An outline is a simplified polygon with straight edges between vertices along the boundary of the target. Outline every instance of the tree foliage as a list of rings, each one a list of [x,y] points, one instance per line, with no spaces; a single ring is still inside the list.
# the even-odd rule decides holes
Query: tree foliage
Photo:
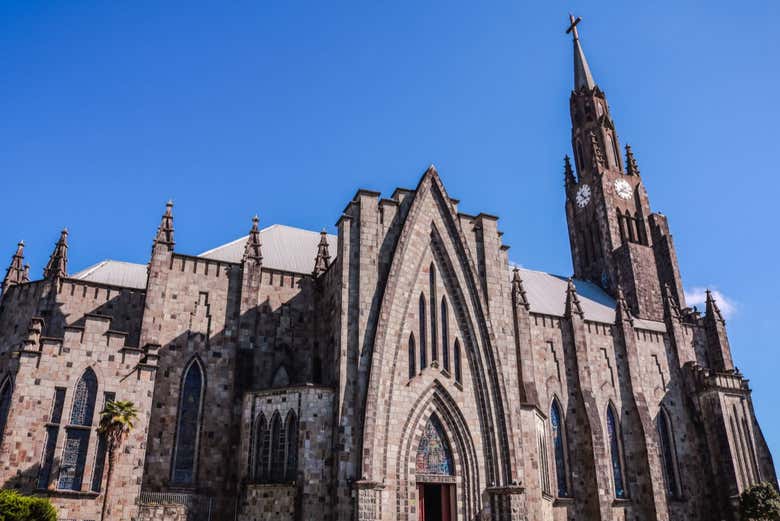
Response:
[[[741,515],[744,520],[761,521],[780,521],[780,495],[773,485],[767,482],[763,482],[754,485],[744,491],[740,497],[740,507]]]
[[[46,498],[23,495],[14,490],[0,490],[0,521],[56,521],[57,515],[55,508],[51,505],[50,501]]]

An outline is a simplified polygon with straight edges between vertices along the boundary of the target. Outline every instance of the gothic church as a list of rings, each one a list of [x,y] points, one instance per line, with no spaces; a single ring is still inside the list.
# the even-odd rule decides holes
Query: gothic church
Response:
[[[107,481],[106,441],[97,430],[100,409],[110,400],[132,400],[142,413],[118,457],[109,490],[109,520],[199,520],[510,521],[531,520],[738,520],[736,496],[753,482],[776,481],[774,465],[754,413],[748,381],[734,366],[725,321],[710,293],[703,314],[687,306],[667,216],[654,212],[630,146],[621,154],[616,127],[605,96],[590,73],[573,20],[574,86],[570,99],[573,160],[565,159],[565,206],[574,272],[571,278],[514,267],[494,215],[461,213],[434,167],[427,169],[414,189],[396,189],[389,197],[359,189],[337,221],[337,236],[252,220],[248,235],[195,256],[175,249],[172,203],[165,209],[146,265],[107,260],[72,275],[68,270],[68,233],[63,231],[40,280],[31,280],[20,243],[3,280],[0,307],[0,484],[52,498],[63,520],[97,521]]]

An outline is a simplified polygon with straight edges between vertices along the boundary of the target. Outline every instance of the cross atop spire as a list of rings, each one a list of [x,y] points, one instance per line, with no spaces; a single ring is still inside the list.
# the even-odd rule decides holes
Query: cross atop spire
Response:
[[[594,88],[595,84],[591,72],[580,43],[577,29],[577,25],[582,21],[581,17],[576,17],[570,13],[569,16],[570,24],[566,31],[566,34],[571,33],[573,38],[574,54],[574,90],[578,90],[584,87],[590,90]]]

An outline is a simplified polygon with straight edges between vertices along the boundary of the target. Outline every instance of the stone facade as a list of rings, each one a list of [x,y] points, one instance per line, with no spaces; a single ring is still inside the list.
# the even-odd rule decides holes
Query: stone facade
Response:
[[[20,243],[5,278],[0,306],[0,483],[51,497],[64,519],[98,520],[106,488],[105,463],[97,423],[105,400],[133,400],[141,415],[117,459],[109,499],[111,520],[445,520],[737,520],[736,496],[753,482],[776,481],[774,466],[754,413],[748,381],[734,367],[724,319],[710,294],[704,315],[686,306],[668,218],[653,212],[633,153],[618,154],[618,138],[605,96],[592,79],[574,26],[575,86],[571,99],[573,159],[565,162],[565,203],[575,278],[513,268],[495,216],[461,214],[432,166],[413,189],[397,189],[390,197],[360,189],[342,212],[336,237],[283,227],[259,229],[256,217],[246,237],[196,256],[175,251],[172,203],[163,213],[147,267],[109,261],[70,276],[67,267],[67,231],[63,231],[41,280],[30,281]]]

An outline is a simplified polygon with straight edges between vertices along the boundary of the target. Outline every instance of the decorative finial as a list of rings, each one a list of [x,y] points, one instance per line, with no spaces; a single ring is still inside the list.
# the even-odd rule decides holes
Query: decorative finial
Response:
[[[615,314],[616,322],[619,323],[623,321],[627,321],[633,325],[633,320],[628,304],[626,300],[621,286],[618,284],[616,294],[616,305]]]
[[[721,322],[725,323],[725,321],[713,295],[713,293],[708,289],[706,289],[706,296],[705,309],[707,317],[711,317]]]
[[[565,311],[565,317],[570,318],[575,314],[582,318],[584,315],[576,290],[576,288],[571,277],[567,281]]]
[[[516,266],[513,268],[512,287],[512,291],[513,303],[517,306],[523,306],[526,310],[530,310],[530,307],[520,274],[520,269]]]
[[[564,160],[565,182],[567,186],[576,184],[576,180],[571,164],[570,157],[567,155],[565,155]]]
[[[320,234],[320,240],[318,244],[317,253],[315,259],[315,263],[313,271],[313,275],[315,278],[326,271],[330,264],[329,245],[327,239],[327,233],[324,227]]]
[[[173,251],[174,245],[174,233],[172,209],[173,207],[173,201],[169,200],[166,204],[166,209],[161,219],[161,222],[158,228],[157,234],[154,242],[155,246],[159,245],[167,247],[168,251]]]
[[[61,232],[60,237],[56,244],[48,262],[44,270],[44,279],[50,280],[54,280],[58,278],[67,276],[68,248],[67,240],[68,234],[67,228],[64,228]]]
[[[625,147],[626,153],[626,171],[627,175],[634,175],[639,176],[640,172],[635,158],[632,151],[631,146],[627,144]]]
[[[24,241],[19,241],[16,252],[12,257],[12,259],[2,283],[2,291],[4,292],[13,285],[24,283],[29,281],[29,279],[26,275],[24,264]]]
[[[256,214],[252,219],[252,226],[245,246],[245,250],[243,256],[243,262],[252,262],[258,265],[262,263],[262,255],[261,246],[258,223],[259,223],[259,218]]]

